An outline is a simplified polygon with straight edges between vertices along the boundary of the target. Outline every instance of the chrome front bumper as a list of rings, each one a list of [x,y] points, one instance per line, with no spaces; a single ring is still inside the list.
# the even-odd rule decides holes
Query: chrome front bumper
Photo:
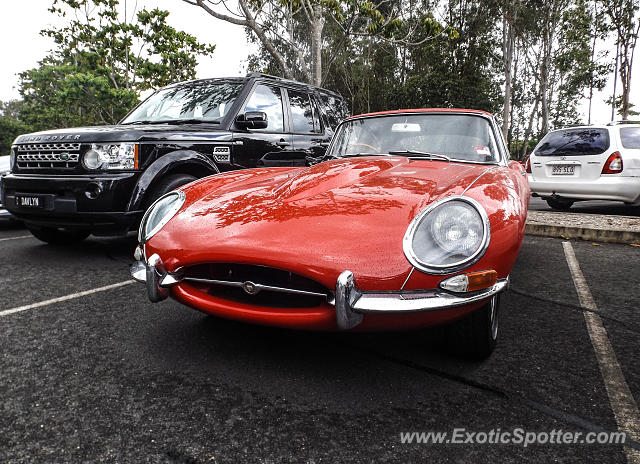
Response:
[[[336,308],[336,322],[340,329],[349,329],[357,326],[362,322],[364,314],[391,314],[425,312],[450,309],[486,300],[507,289],[508,279],[499,279],[494,286],[475,292],[455,293],[439,289],[380,292],[364,291],[357,288],[353,272],[346,270],[337,278],[335,296],[327,302]],[[138,248],[136,252],[136,261],[130,268],[131,275],[137,281],[146,284],[149,299],[153,302],[160,302],[168,297],[170,287],[180,282],[183,277],[178,273],[167,272],[159,256],[155,253],[145,261]]]

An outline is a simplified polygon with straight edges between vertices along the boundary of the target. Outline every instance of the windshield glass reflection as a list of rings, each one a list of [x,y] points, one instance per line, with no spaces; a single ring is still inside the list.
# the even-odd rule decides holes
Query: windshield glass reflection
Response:
[[[122,121],[123,125],[138,122],[161,123],[164,121],[191,120],[210,122],[218,122],[228,113],[242,86],[242,83],[216,82],[198,82],[185,85],[180,85],[160,90],[144,102]]]
[[[455,160],[483,163],[494,163],[499,161],[499,152],[495,143],[490,123],[483,117],[473,115],[447,114],[399,114],[376,117],[359,118],[347,121],[340,126],[329,154],[335,157],[388,154],[404,154],[413,157],[440,155]]]

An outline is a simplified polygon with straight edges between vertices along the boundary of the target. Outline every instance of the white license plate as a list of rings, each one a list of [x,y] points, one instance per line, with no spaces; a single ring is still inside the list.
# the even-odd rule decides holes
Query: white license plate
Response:
[[[552,168],[551,174],[554,175],[574,175],[575,171],[575,165],[553,165]]]

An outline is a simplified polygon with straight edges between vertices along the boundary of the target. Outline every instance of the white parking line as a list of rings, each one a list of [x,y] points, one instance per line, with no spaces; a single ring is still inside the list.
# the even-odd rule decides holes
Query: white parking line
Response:
[[[24,235],[22,236],[11,237],[5,238],[0,238],[0,243],[1,241],[14,240],[28,238],[34,238],[34,236],[32,235]]]
[[[583,312],[590,338],[593,346],[609,399],[619,430],[625,432],[627,437],[636,441],[640,441],[640,411],[627,384],[604,326],[599,315],[590,311],[597,311],[597,307],[581,270],[571,243],[566,240],[563,244],[564,251],[578,295],[581,306],[586,309],[591,310]],[[626,457],[629,464],[640,464],[640,451],[625,446]]]
[[[92,294],[117,288],[134,283],[134,279],[125,281],[105,286],[81,292],[75,293],[60,297],[32,304],[0,311],[0,317],[32,309],[78,298]]]

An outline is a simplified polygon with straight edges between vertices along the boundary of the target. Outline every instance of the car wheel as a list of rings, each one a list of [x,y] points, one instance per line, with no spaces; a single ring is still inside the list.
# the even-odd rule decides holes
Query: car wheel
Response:
[[[547,203],[552,209],[562,211],[568,211],[571,207],[573,205],[574,201],[568,200],[562,200],[550,198],[549,198],[545,200]]]
[[[185,174],[175,174],[173,175],[169,175],[159,180],[151,189],[145,201],[144,208],[146,209],[157,200],[161,196],[186,184],[196,180],[196,177]]]
[[[80,242],[87,238],[90,234],[90,231],[83,229],[63,229],[52,227],[38,227],[29,225],[27,228],[36,238],[46,243],[53,245],[66,245]]]
[[[495,295],[488,303],[461,319],[447,326],[446,335],[449,350],[455,354],[471,359],[480,360],[489,357],[495,347],[497,342],[499,323],[499,296]]]

